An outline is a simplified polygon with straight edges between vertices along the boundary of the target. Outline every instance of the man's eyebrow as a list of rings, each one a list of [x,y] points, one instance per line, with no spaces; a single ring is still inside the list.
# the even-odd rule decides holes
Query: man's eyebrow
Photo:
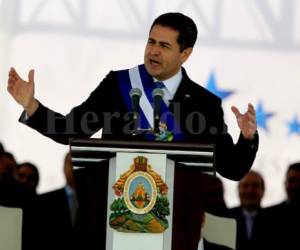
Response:
[[[168,42],[164,41],[158,41],[155,39],[151,37],[150,38],[149,36],[148,41],[158,43],[162,46],[170,47],[171,49],[172,45]]]
[[[171,44],[167,42],[162,41],[158,43],[160,43],[160,44],[165,46],[172,47],[172,45]]]

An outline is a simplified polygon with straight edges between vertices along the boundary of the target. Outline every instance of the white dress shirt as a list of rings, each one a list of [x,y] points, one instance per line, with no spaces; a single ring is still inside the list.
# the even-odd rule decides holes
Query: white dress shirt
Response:
[[[182,81],[182,69],[180,68],[178,72],[175,75],[168,79],[160,82],[164,82],[163,83],[165,86],[165,88],[162,88],[164,95],[163,99],[167,106],[169,106],[170,100],[172,100],[173,99],[181,81]],[[153,77],[154,82],[160,81],[157,79]]]

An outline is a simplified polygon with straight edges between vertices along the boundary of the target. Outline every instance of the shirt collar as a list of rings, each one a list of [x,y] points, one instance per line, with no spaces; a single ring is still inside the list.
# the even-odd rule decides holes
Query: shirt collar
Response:
[[[255,211],[248,211],[244,209],[242,209],[243,213],[245,217],[252,217],[256,216],[257,212],[257,210]]]
[[[166,88],[169,92],[170,93],[172,98],[173,98],[183,77],[182,74],[182,68],[180,68],[178,72],[175,75],[168,79],[163,81],[164,84]],[[153,78],[155,83],[156,82],[160,80],[157,80],[159,79]]]

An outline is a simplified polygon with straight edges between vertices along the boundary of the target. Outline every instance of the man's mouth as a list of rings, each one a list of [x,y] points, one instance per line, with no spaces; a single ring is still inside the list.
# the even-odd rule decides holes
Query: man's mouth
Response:
[[[159,61],[152,59],[149,60],[149,61],[151,65],[156,66],[157,66],[161,63]]]

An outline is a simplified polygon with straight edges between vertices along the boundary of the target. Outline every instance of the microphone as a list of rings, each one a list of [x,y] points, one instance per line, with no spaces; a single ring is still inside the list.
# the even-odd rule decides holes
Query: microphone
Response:
[[[133,114],[133,120],[136,128],[138,117],[138,111],[140,98],[142,95],[142,91],[138,88],[132,88],[129,93],[131,100],[131,110]]]
[[[152,95],[154,102],[154,132],[157,133],[159,132],[159,125],[161,113],[161,102],[164,95],[164,93],[162,89],[160,88],[156,88],[152,91]]]

